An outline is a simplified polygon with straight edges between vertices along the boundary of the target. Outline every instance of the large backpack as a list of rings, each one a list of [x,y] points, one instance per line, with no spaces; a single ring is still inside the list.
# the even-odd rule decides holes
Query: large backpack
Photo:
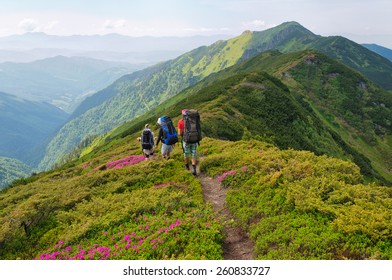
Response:
[[[147,149],[148,150],[153,148],[154,142],[153,136],[151,131],[150,129],[146,129],[142,131],[141,144],[143,149]]]
[[[192,110],[186,110],[185,114],[183,115],[184,123],[184,131],[183,140],[187,143],[198,143],[202,138],[201,132],[200,117],[199,112],[196,110],[190,109]]]
[[[178,137],[177,132],[174,126],[170,117],[168,116],[161,117],[161,118],[163,133],[163,143],[168,145],[172,145],[178,142]]]

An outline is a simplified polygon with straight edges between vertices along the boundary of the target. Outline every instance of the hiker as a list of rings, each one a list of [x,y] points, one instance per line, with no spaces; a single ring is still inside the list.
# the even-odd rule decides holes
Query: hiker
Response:
[[[140,138],[143,154],[145,155],[145,159],[148,160],[150,156],[153,156],[154,154],[154,134],[151,129],[149,125],[150,124],[146,124],[144,129]]]
[[[157,123],[161,126],[157,140],[156,144],[157,148],[159,143],[161,140],[162,144],[161,153],[164,159],[165,158],[170,159],[170,154],[173,150],[174,148],[174,144],[179,141],[178,140],[177,133],[170,117],[166,116],[162,116],[162,117],[158,119]]]
[[[183,118],[178,121],[178,133],[182,138],[182,144],[184,153],[184,157],[185,169],[190,170],[189,162],[189,158],[191,155],[192,173],[193,175],[197,175],[196,169],[197,161],[197,146],[201,144],[199,143],[202,138],[201,135],[200,116],[197,110],[193,110],[183,109],[182,114]]]

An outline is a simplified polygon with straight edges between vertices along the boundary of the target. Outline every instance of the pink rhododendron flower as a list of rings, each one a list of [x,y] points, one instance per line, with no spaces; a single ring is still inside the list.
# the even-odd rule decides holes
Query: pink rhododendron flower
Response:
[[[225,172],[220,176],[216,179],[220,182],[222,182],[223,178],[224,179],[229,175],[234,175],[236,174],[236,170],[232,170]]]

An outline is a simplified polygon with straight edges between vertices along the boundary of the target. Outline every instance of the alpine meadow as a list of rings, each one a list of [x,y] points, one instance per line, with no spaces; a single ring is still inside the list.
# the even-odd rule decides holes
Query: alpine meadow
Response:
[[[262,32],[247,31],[237,37],[195,49],[176,58],[121,77],[112,84],[84,100],[71,117],[49,141],[36,173],[19,179],[0,191],[0,260],[43,260],[212,260],[233,259],[227,239],[231,229],[241,233],[251,246],[248,259],[283,260],[392,260],[392,111],[392,61],[341,36],[324,37],[314,34],[296,22],[287,22]],[[151,159],[145,160],[138,140],[146,123],[158,135],[157,119],[164,115],[170,116],[175,124],[182,118],[181,112],[184,108],[199,110],[203,137],[198,148],[198,172],[197,177],[184,168],[182,146],[177,143],[169,159],[162,158],[159,148]],[[218,210],[206,194],[207,189],[219,190],[226,210]],[[0,159],[26,174],[33,170],[21,162]]]

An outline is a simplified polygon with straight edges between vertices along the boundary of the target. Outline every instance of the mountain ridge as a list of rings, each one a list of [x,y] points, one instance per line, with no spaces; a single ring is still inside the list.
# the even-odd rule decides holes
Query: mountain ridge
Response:
[[[368,176],[381,178],[379,172],[391,182],[391,171],[387,169],[390,164],[391,146],[388,142],[391,132],[390,126],[392,101],[387,92],[383,91],[359,74],[316,51],[305,51],[288,54],[282,54],[275,51],[264,53],[213,75],[188,88],[170,100],[159,105],[149,114],[145,114],[135,119],[130,123],[136,123],[131,130],[128,122],[111,132],[98,138],[88,150],[93,150],[96,145],[130,134],[143,127],[144,123],[155,123],[157,116],[169,114],[176,119],[182,108],[191,106],[205,112],[197,104],[213,100],[214,96],[223,94],[224,90],[231,88],[230,83],[216,87],[226,79],[234,81],[242,76],[258,80],[265,76],[272,80],[284,94],[277,94],[279,101],[270,96],[270,101],[260,105],[259,112],[252,109],[242,111],[233,103],[237,96],[224,92],[225,102],[221,97],[216,109],[211,105],[203,117],[214,124],[204,125],[204,132],[210,137],[238,141],[247,134],[253,134],[282,148],[290,148],[311,150],[317,154],[323,154],[352,160],[361,167],[362,172]],[[362,87],[360,96],[343,95],[337,100],[336,95],[342,86],[350,88],[347,93]],[[325,87],[307,82],[307,72],[313,73],[315,81],[324,80]],[[242,84],[255,89],[267,88],[261,83],[250,81]],[[214,110],[218,110],[217,120],[210,120]],[[366,103],[365,95],[371,97],[372,103]],[[255,119],[246,112],[252,112],[259,117]],[[289,116],[296,117],[298,121],[294,124]],[[287,111],[291,108],[288,116],[281,113]],[[280,107],[279,103],[285,104],[288,108]],[[255,104],[260,103],[256,97]],[[369,124],[362,127],[362,123]],[[274,74],[272,76],[264,71]],[[386,107],[380,106],[381,102]],[[332,106],[333,110],[327,106]],[[182,105],[178,106],[179,101]]]
[[[176,94],[179,90],[187,87],[206,77],[233,65],[243,58],[245,46],[252,44],[252,36],[253,32],[249,32],[238,37],[225,41],[220,41],[208,47],[201,47],[189,52],[178,58],[123,77],[120,82],[111,86],[117,87],[120,91],[111,91],[106,102],[86,112],[63,127],[59,134],[53,140],[51,146],[56,148],[56,153],[63,148],[58,148],[68,144],[66,150],[69,151],[78,143],[88,136],[88,132],[90,135],[99,135],[110,130],[110,128],[138,115],[162,102],[166,99]],[[82,125],[87,128],[85,120],[97,122],[91,131],[76,134],[73,132],[75,129],[74,123],[78,126]],[[41,167],[50,166],[54,159],[59,157],[54,154],[48,153],[46,157],[41,164]],[[289,25],[295,32],[302,29],[298,23],[288,23],[278,27],[278,30],[285,30],[285,26]],[[66,140],[61,135],[72,135],[79,137],[71,142]],[[322,38],[304,29],[303,33],[309,36],[317,38]],[[351,41],[342,39],[350,45]],[[276,37],[285,38],[285,36],[276,35]],[[359,47],[360,50],[365,48]],[[185,79],[183,75],[187,75]]]
[[[391,61],[392,61],[392,50],[388,48],[375,44],[362,44],[362,45],[370,50],[375,52],[383,56]]]

